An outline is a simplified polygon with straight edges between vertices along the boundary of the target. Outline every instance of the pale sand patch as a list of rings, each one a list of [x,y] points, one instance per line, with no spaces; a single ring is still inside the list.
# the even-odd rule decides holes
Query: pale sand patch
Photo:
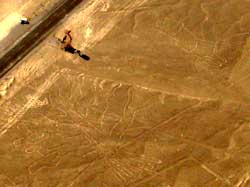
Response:
[[[13,27],[15,27],[18,23],[19,25],[19,22],[22,16],[17,12],[12,12],[3,19],[2,20],[0,23],[0,41],[4,39],[9,33]]]
[[[149,1],[147,0],[143,0],[127,1],[126,3],[122,3],[118,11],[109,11],[110,4],[114,2],[110,0],[106,0],[98,1],[94,0],[89,2],[84,10],[80,9],[74,14],[70,16],[66,22],[58,29],[57,36],[60,36],[63,32],[61,31],[65,28],[71,29],[77,40],[73,40],[73,45],[75,45],[78,49],[83,50],[87,48],[91,48],[97,44],[100,41],[112,30],[117,23],[132,11],[137,8]],[[107,14],[102,17],[96,15],[102,12],[107,12]]]
[[[44,10],[48,9],[54,5],[58,0],[7,0],[9,1],[4,0],[0,0],[0,41],[4,39],[10,32],[12,28],[19,24],[22,17],[26,17],[32,20],[34,17],[42,13]]]

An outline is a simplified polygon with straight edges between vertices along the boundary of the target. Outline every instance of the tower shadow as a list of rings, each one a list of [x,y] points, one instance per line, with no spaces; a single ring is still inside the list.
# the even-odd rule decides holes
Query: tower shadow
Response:
[[[88,55],[84,54],[79,54],[80,57],[87,61],[91,60],[90,59],[90,57]]]
[[[67,46],[65,49],[65,51],[70,53],[73,54],[77,54],[83,59],[87,61],[91,60],[90,59],[90,57],[88,55],[84,54],[79,50],[78,50],[71,46]]]

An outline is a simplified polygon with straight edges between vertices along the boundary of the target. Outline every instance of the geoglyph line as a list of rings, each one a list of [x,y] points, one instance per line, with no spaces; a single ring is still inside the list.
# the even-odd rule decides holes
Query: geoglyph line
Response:
[[[102,89],[104,83],[107,82],[114,82],[117,84],[119,84],[128,86],[132,87],[131,86],[138,89],[145,90],[149,92],[155,92],[161,93],[165,95],[171,96],[175,96],[180,99],[187,99],[196,100],[204,102],[214,101],[214,102],[218,101],[218,98],[214,98],[204,97],[195,96],[174,92],[168,91],[166,90],[148,87],[140,84],[133,84],[129,82],[127,82],[120,80],[110,79],[112,78],[96,77],[96,76],[94,77],[89,74],[82,73],[82,74],[78,75],[82,78],[86,79],[86,78],[91,80],[93,81],[96,79],[100,80],[101,84],[99,84],[100,89]]]
[[[59,70],[51,75],[46,81],[46,82],[41,85],[36,92],[23,107],[16,112],[13,116],[9,117],[8,122],[0,128],[0,136],[4,135],[8,130],[9,129],[18,122],[29,109],[35,104],[45,91],[51,87],[58,79],[60,75],[61,74],[69,71],[70,70],[65,68],[61,70]]]
[[[79,20],[75,18],[78,16],[82,18],[82,17],[86,17],[90,18],[83,24],[86,25],[85,35],[84,39],[85,41],[83,46],[81,46],[81,50],[83,50],[86,48],[91,48],[94,46],[108,34],[120,20],[134,10],[135,7],[139,7],[145,4],[149,0],[136,0],[128,2],[127,4],[122,7],[121,6],[122,10],[127,10],[125,11],[120,11],[116,13],[111,12],[105,20],[105,24],[102,28],[95,31],[94,24],[91,23],[95,22],[95,18],[97,16],[93,16],[99,12],[105,12],[109,13],[108,9],[110,5],[108,4],[111,2],[102,0],[103,1],[93,1],[88,7],[84,9],[84,11],[80,10],[80,13],[75,16],[72,16],[72,19],[66,23],[63,27],[65,27],[65,25],[73,27],[76,23],[71,21],[74,20]]]

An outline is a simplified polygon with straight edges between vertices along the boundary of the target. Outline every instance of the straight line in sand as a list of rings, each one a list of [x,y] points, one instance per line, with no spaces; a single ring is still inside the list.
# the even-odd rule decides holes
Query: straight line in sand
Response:
[[[64,73],[69,71],[69,69],[64,68],[64,69],[56,71],[42,84],[26,104],[16,112],[13,116],[9,118],[7,123],[0,128],[0,137],[5,134],[8,130],[9,129],[19,121],[23,116],[37,101],[43,94],[46,90],[47,90],[59,79],[60,75]]]

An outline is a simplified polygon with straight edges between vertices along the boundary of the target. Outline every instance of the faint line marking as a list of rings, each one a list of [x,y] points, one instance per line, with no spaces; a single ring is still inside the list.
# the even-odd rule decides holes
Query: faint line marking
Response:
[[[245,187],[245,186],[249,180],[250,178],[250,173],[249,172],[245,174],[244,174],[239,180],[237,184],[236,183],[235,187]]]
[[[133,86],[133,88],[136,88],[149,91],[152,92],[158,92],[166,95],[175,96],[179,98],[180,99],[187,99],[196,100],[204,102],[213,101],[218,101],[218,98],[204,97],[194,96],[180,93],[163,90],[155,88],[153,88],[138,84],[134,84],[120,80],[118,81],[113,79],[107,78],[97,77],[99,79],[116,83],[118,85],[120,84],[129,86]],[[92,80],[94,80],[96,77],[90,75],[85,74],[83,75],[82,73],[81,77],[88,78]]]
[[[190,159],[186,158],[184,159],[179,162],[175,164],[165,168],[159,171],[158,171],[154,174],[144,178],[140,179],[135,182],[128,185],[125,187],[134,187],[144,184],[149,181],[150,181],[157,176],[161,175],[161,174],[174,168],[179,166],[188,161],[190,161]]]
[[[227,179],[222,177],[221,175],[212,170],[207,166],[197,159],[193,157],[192,156],[192,160],[197,163],[205,170],[216,178],[226,183],[227,184],[232,186],[231,182]]]
[[[61,73],[64,73],[70,70],[65,68],[52,74],[47,80],[44,84],[42,84],[36,92],[30,99],[21,109],[17,111],[15,115],[9,118],[7,124],[4,125],[0,130],[0,137],[6,133],[16,122],[20,120],[27,111],[35,104],[45,91],[51,87],[58,79]]]
[[[201,106],[202,102],[201,101],[197,103],[190,106],[186,108],[174,115],[160,123],[157,124],[149,129],[146,130],[142,132],[133,138],[134,140],[125,144],[123,144],[120,148],[126,147],[130,145],[135,142],[138,138],[142,137],[145,133],[151,133],[156,129],[157,129],[162,126],[168,124],[173,121],[178,119],[178,118],[184,114],[185,114],[190,111],[197,107]]]

